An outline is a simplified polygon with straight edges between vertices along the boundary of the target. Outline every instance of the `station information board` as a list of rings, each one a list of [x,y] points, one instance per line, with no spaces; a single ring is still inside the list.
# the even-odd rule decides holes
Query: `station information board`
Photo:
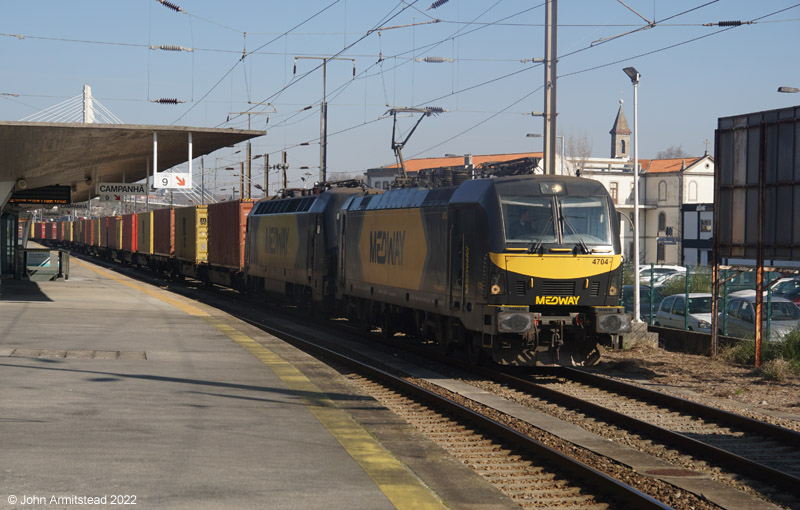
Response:
[[[58,205],[66,205],[71,203],[71,190],[69,186],[57,186],[47,186],[38,188],[14,191],[9,200],[9,203],[20,205],[47,205],[51,206]]]

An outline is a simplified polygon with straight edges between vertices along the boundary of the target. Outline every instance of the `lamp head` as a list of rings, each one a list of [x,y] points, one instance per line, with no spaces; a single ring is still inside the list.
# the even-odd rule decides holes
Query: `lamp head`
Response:
[[[638,83],[641,76],[639,72],[633,67],[627,67],[623,69],[623,70],[630,79],[631,79],[632,83],[636,84]]]

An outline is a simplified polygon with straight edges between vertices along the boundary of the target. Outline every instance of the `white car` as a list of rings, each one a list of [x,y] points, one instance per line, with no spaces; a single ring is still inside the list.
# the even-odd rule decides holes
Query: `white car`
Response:
[[[686,303],[685,295],[678,294],[666,297],[661,303],[659,309],[654,318],[654,325],[681,329],[685,329],[687,324]],[[707,333],[711,333],[711,308],[713,299],[711,293],[689,293],[688,310],[688,330]]]
[[[643,267],[640,267],[639,276],[639,280],[641,284],[651,285],[651,275],[653,281],[651,286],[657,286],[670,275],[677,274],[685,274],[687,268],[674,265],[662,265],[654,266],[651,272],[651,267],[647,265]]]

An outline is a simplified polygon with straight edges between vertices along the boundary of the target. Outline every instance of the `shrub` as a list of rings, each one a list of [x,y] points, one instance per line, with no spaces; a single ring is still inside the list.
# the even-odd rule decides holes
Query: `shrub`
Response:
[[[778,358],[764,362],[760,368],[760,373],[763,378],[779,382],[786,382],[795,372],[790,362],[782,358]]]
[[[707,272],[692,272],[689,277],[689,293],[712,293],[711,278],[711,274]],[[662,286],[659,290],[664,296],[676,294],[684,294],[686,290],[686,276],[679,276],[669,280],[666,285]]]
[[[762,363],[761,372],[765,378],[783,381],[792,374],[800,376],[800,330],[796,329],[785,336],[783,341],[777,342],[762,342]],[[755,365],[755,339],[744,339],[727,348],[721,350],[720,355],[724,360],[743,365]]]

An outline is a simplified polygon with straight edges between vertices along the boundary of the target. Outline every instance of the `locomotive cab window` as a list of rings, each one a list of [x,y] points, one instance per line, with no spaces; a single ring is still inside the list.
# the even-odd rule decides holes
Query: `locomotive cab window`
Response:
[[[607,202],[604,197],[560,197],[559,200],[563,225],[564,244],[585,243],[589,245],[611,245],[612,241]]]
[[[510,243],[520,242],[525,243],[537,242],[548,243],[553,243],[557,242],[553,209],[553,203],[551,197],[500,197],[504,223],[506,241]]]

